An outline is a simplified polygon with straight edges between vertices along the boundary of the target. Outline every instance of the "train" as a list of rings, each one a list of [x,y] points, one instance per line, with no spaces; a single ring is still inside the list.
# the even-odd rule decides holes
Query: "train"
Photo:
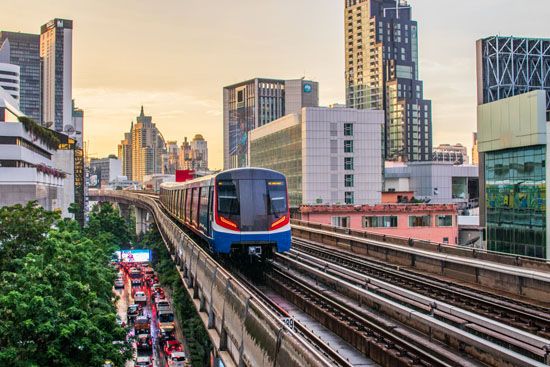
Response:
[[[238,168],[180,183],[174,182],[160,184],[160,201],[170,215],[205,241],[209,250],[216,255],[233,257],[248,256],[271,258],[274,252],[282,253],[290,251],[291,243],[290,213],[286,177],[282,174],[272,170],[260,168]]]

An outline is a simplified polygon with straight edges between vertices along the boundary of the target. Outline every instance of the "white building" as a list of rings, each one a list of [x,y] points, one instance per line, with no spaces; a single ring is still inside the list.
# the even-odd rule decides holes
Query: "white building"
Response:
[[[384,120],[384,111],[368,110],[359,110],[344,108],[306,107],[298,114],[291,114],[260,127],[250,132],[249,159],[251,166],[269,168],[282,172],[287,178],[290,202],[292,206],[322,204],[376,204],[381,201],[382,183],[382,137],[381,133]]]
[[[479,193],[479,181],[478,167],[470,165],[458,165],[448,162],[428,162],[411,162],[407,163],[390,162],[386,162],[384,184],[384,191],[391,192],[406,192],[413,191],[416,199],[428,200],[433,204],[448,204],[452,203],[457,204],[463,208],[478,206]]]
[[[66,171],[55,168],[56,143],[48,138],[41,137],[40,132],[41,127],[35,125],[32,133],[28,126],[18,121],[19,117],[23,116],[16,106],[15,100],[0,88],[0,206],[6,206],[18,204],[25,204],[30,201],[36,201],[47,210],[60,210],[65,214],[70,203],[74,201],[74,194],[71,202],[66,202],[63,197],[64,193],[64,186],[68,185],[70,173]]]
[[[112,154],[111,156],[105,158],[99,159],[92,158],[90,162],[90,186],[95,187],[99,187],[104,188],[108,186],[113,182],[119,177],[123,175],[122,172],[122,161]]]
[[[0,87],[12,97],[16,103],[16,106],[19,110],[20,92],[20,67],[16,65],[5,63],[0,62]]]

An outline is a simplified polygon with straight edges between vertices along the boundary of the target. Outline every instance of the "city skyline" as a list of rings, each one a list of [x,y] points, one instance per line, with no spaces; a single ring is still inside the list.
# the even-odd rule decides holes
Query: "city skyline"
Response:
[[[109,12],[105,13],[105,5],[100,2],[73,3],[69,1],[57,1],[46,4],[36,1],[27,2],[35,10],[30,15],[16,4],[4,4],[5,12],[0,17],[1,30],[39,34],[41,25],[56,17],[74,20],[74,97],[86,114],[86,141],[93,142],[88,152],[96,157],[116,153],[116,147],[139,105],[145,104],[168,140],[178,140],[201,132],[211,143],[211,168],[221,168],[223,160],[222,87],[239,81],[262,76],[288,79],[305,77],[319,82],[321,106],[345,101],[344,65],[343,1],[268,1],[259,3],[246,1],[226,6],[221,2],[204,3],[195,0],[184,4],[168,0],[162,9],[153,4],[124,1],[109,5]],[[424,80],[425,95],[433,101],[434,146],[443,143],[461,143],[471,148],[471,133],[476,130],[475,40],[495,34],[540,37],[549,37],[543,22],[550,14],[543,1],[531,0],[528,6],[510,1],[471,1],[451,3],[431,1],[409,1],[413,7],[413,15],[419,26],[420,78]],[[271,22],[276,25],[279,14],[288,17],[287,28],[273,27],[259,36],[247,33],[248,29]],[[128,24],[139,24],[154,31],[141,33]],[[500,9],[498,18],[484,16],[495,6]],[[283,51],[293,57],[276,57]],[[257,15],[271,13],[270,20]],[[309,25],[304,19],[317,20]],[[454,14],[452,18],[440,14]],[[467,18],[468,28],[463,27]]]

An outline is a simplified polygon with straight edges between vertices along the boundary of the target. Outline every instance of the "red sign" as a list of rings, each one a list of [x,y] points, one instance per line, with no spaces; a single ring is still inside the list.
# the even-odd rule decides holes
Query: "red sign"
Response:
[[[195,177],[195,171],[193,170],[176,170],[176,182],[183,182],[194,179]]]

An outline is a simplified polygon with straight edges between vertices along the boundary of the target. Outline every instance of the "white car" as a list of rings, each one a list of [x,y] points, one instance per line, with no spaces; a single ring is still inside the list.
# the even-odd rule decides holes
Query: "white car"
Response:
[[[168,366],[171,367],[185,367],[186,356],[184,352],[173,352],[168,359]]]
[[[141,291],[136,291],[134,295],[134,302],[137,303],[147,303],[147,297],[145,293]]]

